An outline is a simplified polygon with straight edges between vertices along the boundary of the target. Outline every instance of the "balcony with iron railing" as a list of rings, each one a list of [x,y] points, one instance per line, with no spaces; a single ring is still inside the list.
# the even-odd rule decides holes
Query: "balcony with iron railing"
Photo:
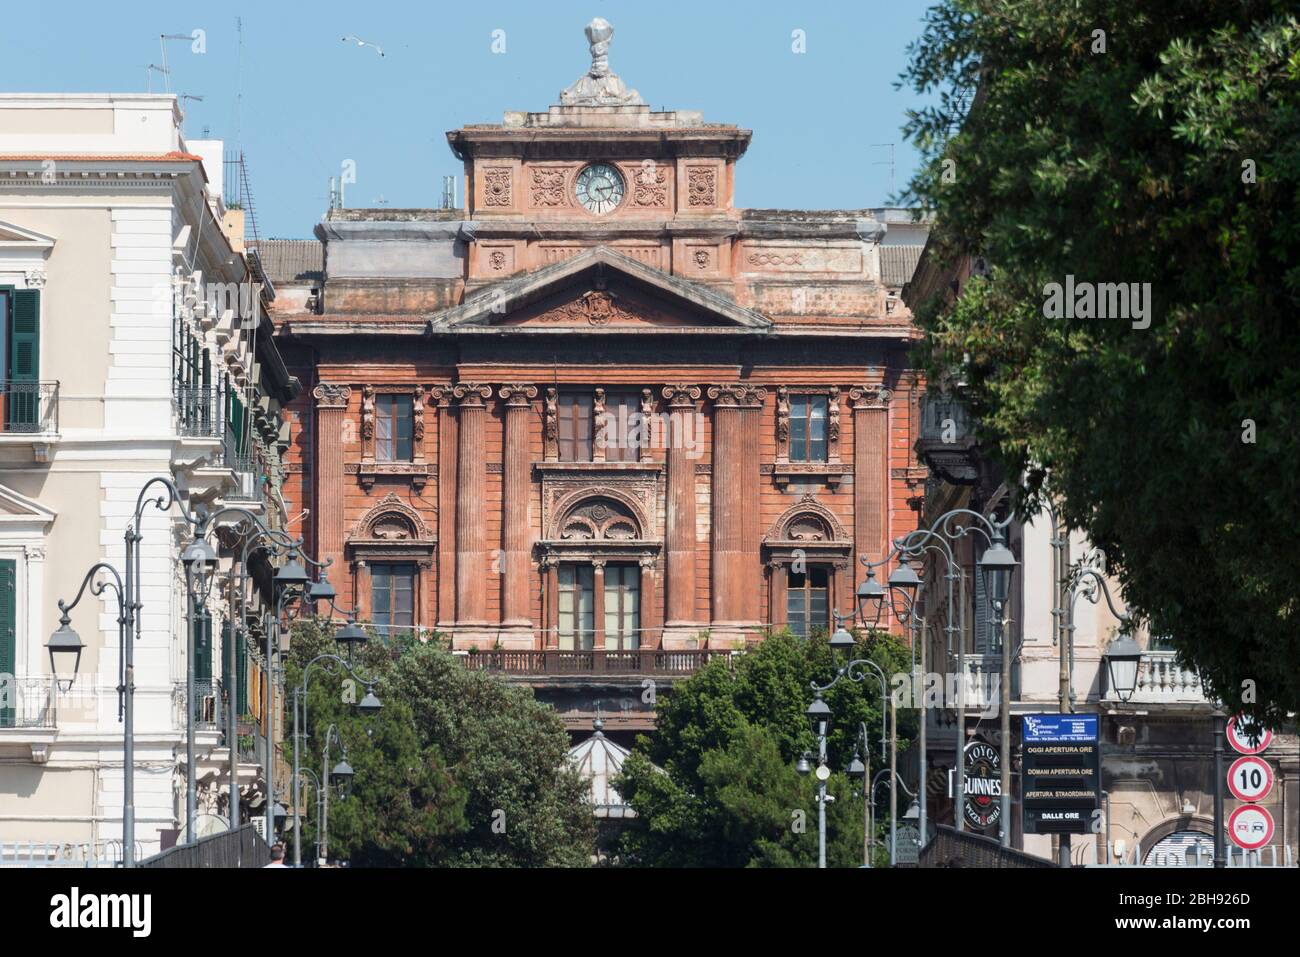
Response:
[[[226,727],[225,708],[220,681],[216,679],[196,682],[195,693],[196,706],[195,721],[195,732],[213,735],[224,733]],[[174,727],[183,730],[186,726],[186,705],[187,685],[185,681],[176,681],[173,685],[172,701]]]
[[[175,385],[173,389],[173,404],[176,415],[178,435],[188,438],[221,439],[227,431],[225,412],[226,391],[221,387]]]
[[[30,446],[38,463],[49,462],[51,443],[57,439],[59,428],[59,381],[28,381],[0,380],[0,446]]]
[[[691,649],[650,649],[628,650],[595,649],[577,650],[555,649],[510,650],[495,649],[484,651],[471,650],[462,657],[468,669],[497,672],[507,676],[534,677],[620,677],[650,676],[669,677],[688,677],[715,659],[730,662],[733,652],[726,650]]]
[[[31,729],[48,730],[57,728],[57,715],[58,701],[53,678],[49,676],[29,676],[0,674],[0,729]]]

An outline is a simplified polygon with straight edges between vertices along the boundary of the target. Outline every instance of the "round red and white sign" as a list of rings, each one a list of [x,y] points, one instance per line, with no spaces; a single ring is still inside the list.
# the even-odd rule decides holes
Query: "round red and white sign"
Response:
[[[1227,823],[1229,835],[1234,844],[1246,850],[1256,850],[1268,844],[1272,839],[1274,832],[1274,822],[1268,811],[1263,807],[1253,804],[1245,804],[1232,811]]]
[[[1234,797],[1241,801],[1254,803],[1261,801],[1270,793],[1274,779],[1271,767],[1265,759],[1257,756],[1243,756],[1232,763],[1227,776],[1227,784]]]
[[[1248,721],[1242,721],[1241,716],[1237,715],[1228,720],[1226,728],[1226,736],[1232,748],[1242,755],[1253,755],[1261,753],[1271,744],[1273,736],[1272,732]]]

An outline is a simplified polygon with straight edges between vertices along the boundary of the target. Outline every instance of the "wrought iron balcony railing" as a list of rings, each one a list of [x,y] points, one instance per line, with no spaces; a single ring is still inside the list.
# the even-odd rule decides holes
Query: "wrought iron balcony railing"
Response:
[[[227,430],[224,412],[225,393],[220,387],[205,387],[175,386],[173,396],[179,434],[185,437],[198,438],[221,438]]]
[[[59,385],[57,381],[28,381],[0,380],[0,429],[5,434],[49,434],[58,432]]]
[[[54,693],[54,679],[50,676],[28,676],[0,674],[0,728],[41,729],[52,729],[57,727],[57,697]]]
[[[732,652],[724,650],[690,649],[677,650],[649,649],[624,651],[596,649],[581,650],[540,649],[536,650],[505,650],[471,651],[464,658],[466,667],[475,670],[486,670],[518,675],[679,675],[684,676],[692,674],[714,659],[730,660]]]

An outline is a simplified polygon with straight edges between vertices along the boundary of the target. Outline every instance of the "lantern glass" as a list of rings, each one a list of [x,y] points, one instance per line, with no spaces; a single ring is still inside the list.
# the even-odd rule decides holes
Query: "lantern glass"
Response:
[[[1141,648],[1130,634],[1124,633],[1110,643],[1106,650],[1105,655],[1108,676],[1111,688],[1121,701],[1128,702],[1135,693],[1141,656]]]
[[[77,633],[71,628],[69,616],[63,614],[59,628],[52,634],[47,646],[51,663],[51,669],[60,690],[67,692],[75,681],[84,644]],[[61,674],[71,675],[65,679],[57,677]]]

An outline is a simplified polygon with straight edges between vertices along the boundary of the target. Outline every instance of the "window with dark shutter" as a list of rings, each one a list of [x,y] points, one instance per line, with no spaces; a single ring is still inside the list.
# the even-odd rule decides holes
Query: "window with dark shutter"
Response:
[[[196,685],[207,686],[211,684],[213,667],[212,642],[212,620],[210,612],[203,610],[194,615],[195,679]],[[205,692],[200,687],[199,695]]]
[[[13,727],[15,723],[17,689],[16,682],[16,562],[10,559],[0,560],[0,727]]]
[[[6,431],[37,431],[40,409],[39,390],[40,290],[25,290],[12,291],[8,336],[8,400],[5,404]]]

